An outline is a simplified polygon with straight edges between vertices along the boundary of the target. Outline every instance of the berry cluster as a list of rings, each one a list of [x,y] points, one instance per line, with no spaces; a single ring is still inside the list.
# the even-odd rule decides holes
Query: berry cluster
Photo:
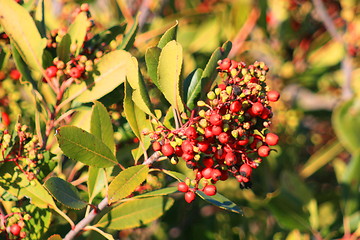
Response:
[[[0,236],[5,233],[6,239],[9,239],[9,236],[13,236],[10,239],[22,239],[26,237],[26,232],[22,231],[25,226],[25,221],[31,220],[31,216],[28,214],[20,212],[18,208],[12,208],[12,213],[5,215],[0,214],[1,223],[0,228]]]
[[[238,62],[226,58],[218,62],[218,70],[223,82],[217,85],[214,90],[207,93],[207,101],[198,101],[197,106],[180,128],[173,130],[160,126],[158,131],[149,134],[153,141],[152,147],[154,151],[160,151],[164,155],[171,158],[172,163],[176,163],[178,156],[182,158],[195,174],[195,179],[191,181],[179,182],[178,190],[185,193],[185,201],[190,202],[194,201],[196,191],[200,190],[210,196],[217,194],[215,185],[217,181],[225,181],[231,175],[235,177],[240,184],[240,188],[250,188],[252,170],[258,167],[264,157],[268,156],[272,146],[276,145],[279,140],[278,136],[268,130],[273,115],[270,103],[278,100],[280,96],[278,92],[269,90],[265,80],[268,67],[262,62],[256,62],[248,67],[242,62]]]
[[[40,146],[38,137],[27,131],[27,126],[17,123],[15,126],[15,130],[13,134],[10,134],[8,130],[0,132],[0,141],[1,159],[0,163],[13,162],[17,167],[22,172],[26,175],[29,181],[30,181],[36,178],[35,171],[36,167],[44,158],[42,151]]]

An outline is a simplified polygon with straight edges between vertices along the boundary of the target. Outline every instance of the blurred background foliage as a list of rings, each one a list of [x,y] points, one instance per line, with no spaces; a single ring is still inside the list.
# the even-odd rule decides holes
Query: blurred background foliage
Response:
[[[146,49],[156,45],[162,33],[178,21],[178,40],[184,49],[184,64],[182,73],[185,78],[197,67],[203,68],[214,50],[228,40],[232,41],[233,47],[230,53],[230,58],[250,64],[256,60],[265,62],[270,68],[268,84],[275,90],[281,92],[281,100],[273,105],[274,113],[272,131],[278,133],[281,140],[275,150],[254,174],[252,190],[240,190],[236,179],[219,184],[219,192],[235,202],[244,210],[244,216],[227,212],[198,199],[190,205],[184,202],[181,196],[166,215],[148,227],[119,232],[120,239],[341,239],[360,239],[360,196],[359,191],[360,173],[360,95],[360,0],[354,0],[202,0],[98,0],[88,1],[55,0],[45,1],[47,25],[49,30],[62,28],[69,25],[74,8],[87,1],[96,25],[94,32],[98,32],[127,21],[127,32],[138,21],[137,35],[131,53],[137,57],[147,80],[144,56]],[[1,112],[8,112],[13,121],[20,112],[24,118],[33,111],[19,83],[11,80],[10,73],[13,66],[0,63],[3,75],[0,90]],[[121,103],[118,90],[100,100],[111,109],[116,132],[115,136],[122,159],[131,159],[128,145],[135,147],[136,141],[121,113]],[[90,109],[83,109],[71,123],[86,128]],[[154,87],[151,91],[152,102],[160,107],[163,103]],[[37,1],[30,0],[21,3],[31,11]],[[100,235],[93,233],[87,239],[101,239]],[[0,55],[8,54],[5,48],[0,47]],[[159,179],[163,181],[164,176],[155,176],[154,185]],[[180,166],[180,170],[187,171]]]

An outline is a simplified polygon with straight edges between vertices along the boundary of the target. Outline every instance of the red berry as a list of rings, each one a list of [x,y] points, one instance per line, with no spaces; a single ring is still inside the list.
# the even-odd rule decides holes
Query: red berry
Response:
[[[206,195],[211,196],[215,195],[217,191],[216,188],[216,186],[212,185],[208,185],[204,187],[203,191]]]
[[[212,133],[212,128],[213,127],[209,126],[205,128],[205,131],[204,136],[207,138],[211,138],[215,135]]]
[[[219,181],[217,180],[221,179],[222,173],[219,169],[214,169],[212,173],[212,177],[211,177],[213,181]]]
[[[196,196],[194,192],[190,191],[189,191],[185,193],[185,201],[189,203],[190,203],[194,200]]]
[[[170,155],[174,154],[174,148],[168,143],[164,144],[161,148],[161,152],[166,156],[172,156]]]
[[[273,146],[278,144],[279,138],[276,134],[272,133],[268,133],[267,135],[266,133],[265,141],[268,145]]]
[[[227,180],[229,176],[228,172],[224,170],[225,171],[221,171],[221,175],[220,180],[223,181]]]
[[[189,188],[189,186],[184,182],[180,182],[178,185],[178,190],[181,192],[188,192]]]
[[[203,159],[203,163],[206,168],[210,168],[214,165],[214,161],[211,157],[207,157]]]
[[[251,110],[256,116],[261,115],[262,111],[263,113],[264,107],[260,102],[257,102],[253,104],[251,108]]]
[[[191,160],[194,159],[194,154],[192,153],[185,153],[185,152],[180,156],[184,159],[182,160],[189,161]]]
[[[19,80],[21,76],[21,73],[16,69],[12,69],[9,74],[10,78],[14,80]]]
[[[252,168],[247,164],[243,163],[245,164],[242,164],[239,170],[240,174],[244,177],[248,178],[250,177],[252,172]]]
[[[188,154],[192,154],[193,152],[193,146],[191,142],[189,141],[191,140],[185,140],[184,142],[183,140],[181,147],[183,152]]]
[[[239,101],[236,101],[232,102],[230,106],[230,110],[232,113],[236,113],[240,111],[242,107],[242,105]]]
[[[75,67],[74,67],[70,69],[69,75],[73,78],[79,78],[81,77],[81,73],[79,69]]]
[[[212,126],[212,131],[213,135],[217,136],[221,134],[223,129],[222,128],[221,126]]]
[[[45,72],[46,76],[50,78],[52,78],[56,76],[57,72],[57,70],[58,70],[56,66],[51,66],[49,67],[45,70]]]
[[[262,157],[267,157],[269,154],[271,149],[267,146],[265,145],[261,145],[263,146],[259,147],[258,151],[257,151],[259,156]]]
[[[180,146],[176,146],[175,149],[175,154],[180,157],[181,156],[183,155],[183,151],[181,147]]]
[[[185,131],[185,135],[190,139],[196,139],[198,135],[196,129],[193,127],[188,127]]]
[[[11,121],[10,120],[9,116],[6,112],[2,112],[1,119],[2,117],[2,122],[5,126],[5,127],[9,126]]]
[[[274,90],[270,91],[267,93],[268,100],[272,102],[274,102],[279,101],[277,100],[281,97],[280,96],[279,92],[278,92]]]
[[[213,113],[210,117],[209,123],[210,122],[212,125],[216,126],[220,126],[222,123],[222,117],[221,115],[217,113]]]
[[[231,65],[231,60],[228,58],[223,59],[222,61],[218,61],[221,63],[219,63],[219,67],[220,69],[226,71],[224,70],[228,70]]]
[[[209,150],[210,145],[209,142],[205,141],[201,141],[203,142],[198,142],[198,147],[200,152],[208,152]]]
[[[264,119],[265,121],[265,119],[269,118],[272,113],[271,110],[265,107],[264,108],[260,116],[260,118]]]
[[[213,170],[215,169],[208,167],[206,168],[201,171],[202,175],[205,179],[209,179],[212,178]]]
[[[241,139],[237,142],[240,146],[244,146],[248,144],[249,143],[249,139],[246,137],[242,139]]]
[[[219,133],[218,139],[220,142],[224,144],[228,142],[230,138],[229,136],[230,135],[224,132],[223,131],[220,135]]]
[[[221,90],[225,90],[226,89],[226,85],[222,83],[220,84],[218,84],[218,86]]]
[[[22,228],[17,224],[14,224],[10,226],[10,230],[11,234],[15,235],[13,236],[17,236],[19,235]]]
[[[225,157],[225,164],[229,166],[233,165],[237,163],[237,159],[236,155],[232,152],[228,152]]]
[[[155,141],[154,143],[153,141],[152,147],[154,151],[160,151],[161,149],[161,144],[159,142]]]

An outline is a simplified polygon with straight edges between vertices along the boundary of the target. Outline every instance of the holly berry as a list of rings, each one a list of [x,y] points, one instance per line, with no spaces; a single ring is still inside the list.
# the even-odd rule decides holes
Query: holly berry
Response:
[[[280,97],[280,96],[279,92],[275,91],[276,90],[272,90],[268,92],[267,95],[269,101],[274,102],[278,101]]]
[[[263,113],[264,108],[263,104],[259,102],[257,102],[253,104],[251,108],[252,113],[257,116],[260,115],[261,115],[262,111]]]
[[[48,78],[52,78],[56,76],[57,74],[57,70],[58,70],[56,66],[52,66],[48,67],[45,71],[45,73]]]
[[[10,226],[10,230],[11,234],[13,234],[15,236],[19,236],[20,232],[22,228],[17,224],[16,223]]]
[[[172,156],[170,155],[174,154],[174,148],[168,143],[164,144],[161,148],[161,152],[164,154],[162,155],[168,156]]]
[[[261,145],[263,146],[259,147],[258,151],[257,151],[259,156],[262,157],[267,157],[269,154],[271,149],[266,145]]]
[[[185,131],[185,136],[189,138],[190,139],[196,139],[198,136],[197,132],[195,128],[191,126],[192,127],[188,127]]]
[[[265,141],[268,145],[273,146],[278,144],[279,138],[276,134],[272,133],[268,133],[267,135],[266,133]]]
[[[194,192],[190,191],[189,191],[185,193],[185,201],[189,203],[191,203],[193,200],[194,202],[194,200],[196,196]]]
[[[217,113],[213,113],[210,117],[210,120],[209,120],[212,125],[216,126],[220,126],[222,123],[222,117],[221,115]]]
[[[203,191],[206,195],[211,196],[215,195],[217,192],[216,187],[213,185],[208,185],[204,187]]]
[[[154,151],[160,151],[161,149],[161,145],[158,141],[154,141],[156,142],[153,142],[152,147]]]
[[[239,101],[235,101],[231,103],[230,107],[230,111],[233,113],[237,113],[241,110],[242,106],[242,105]]]
[[[185,182],[182,182],[178,183],[178,190],[181,192],[186,192],[184,193],[188,192],[189,188],[189,187]]]

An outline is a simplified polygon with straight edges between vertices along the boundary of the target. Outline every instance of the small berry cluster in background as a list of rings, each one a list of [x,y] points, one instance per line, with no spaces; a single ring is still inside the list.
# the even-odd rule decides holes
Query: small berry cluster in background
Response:
[[[280,96],[277,91],[270,90],[266,83],[266,75],[269,69],[263,62],[256,62],[248,67],[242,62],[238,62],[226,58],[218,62],[219,75],[224,80],[208,93],[206,101],[198,101],[196,109],[192,110],[191,115],[186,117],[186,121],[180,128],[171,130],[161,125],[156,132],[149,133],[153,141],[152,147],[154,151],[159,151],[165,156],[169,157],[172,163],[176,165],[179,156],[186,162],[187,166],[194,171],[196,179],[178,183],[178,190],[185,193],[185,200],[190,203],[194,200],[196,191],[202,191],[209,196],[215,195],[217,191],[215,184],[219,181],[225,181],[230,176],[234,176],[240,184],[240,188],[251,188],[251,176],[253,169],[257,168],[264,158],[270,154],[272,146],[277,145],[279,138],[276,134],[269,132],[271,121],[273,115],[270,103],[278,100]]]
[[[8,239],[24,239],[26,236],[26,232],[22,231],[25,225],[25,221],[27,221],[31,219],[31,215],[18,211],[21,209],[16,208],[12,208],[12,213],[6,214],[8,215],[2,215],[0,212],[0,235],[5,234],[7,240]]]

